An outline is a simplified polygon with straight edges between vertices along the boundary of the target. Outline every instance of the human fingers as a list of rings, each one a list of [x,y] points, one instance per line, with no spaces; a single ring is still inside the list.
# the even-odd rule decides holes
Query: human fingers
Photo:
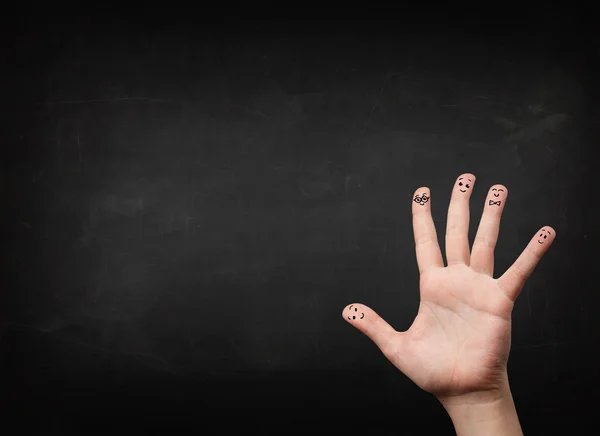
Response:
[[[421,187],[414,192],[412,205],[413,225],[417,262],[420,274],[432,267],[443,267],[443,261],[431,212],[430,191],[428,187]]]
[[[477,271],[492,276],[494,268],[494,250],[497,242],[502,214],[508,194],[507,188],[503,185],[498,184],[491,187],[486,198],[482,215],[475,239],[472,247],[470,267]]]
[[[498,284],[514,302],[516,299],[525,283],[545,253],[553,242],[556,236],[555,230],[549,226],[543,226],[535,235],[524,250],[513,264],[501,277],[497,279]]]
[[[401,335],[373,310],[367,306],[360,303],[354,303],[345,307],[342,312],[342,317],[349,323],[369,337],[378,347],[386,357],[390,355],[397,345]]]
[[[466,173],[459,176],[454,185],[448,210],[447,226],[446,231],[446,253],[448,266],[461,263],[468,265],[470,264],[470,253],[468,237],[469,221],[469,202],[475,181],[475,175]]]

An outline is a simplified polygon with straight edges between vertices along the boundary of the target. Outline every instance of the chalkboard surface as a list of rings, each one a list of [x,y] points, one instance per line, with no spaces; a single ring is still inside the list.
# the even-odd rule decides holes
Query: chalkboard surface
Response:
[[[472,171],[479,179],[471,200],[471,241],[477,228],[488,186],[500,182],[510,189],[496,252],[496,272],[505,271],[541,225],[553,225],[559,236],[519,296],[513,315],[513,335],[509,374],[525,434],[542,434],[541,427],[578,423],[598,384],[596,346],[600,331],[593,247],[598,243],[597,208],[593,205],[599,116],[589,38],[570,42],[551,30],[561,17],[554,15],[527,34],[414,33],[372,24],[373,32],[347,25],[294,26],[290,31],[283,21],[269,33],[264,25],[230,26],[214,34],[203,27],[114,20],[109,27],[89,21],[20,26],[8,39],[13,46],[3,85],[2,214],[4,282],[2,286],[2,370],[7,414],[45,431],[115,429],[119,424],[188,423],[199,431],[217,407],[237,416],[254,409],[251,429],[260,430],[280,413],[271,409],[306,408],[313,412],[294,412],[288,425],[301,426],[323,411],[331,418],[339,408],[350,432],[353,419],[371,421],[375,427],[419,425],[415,434],[453,430],[442,407],[391,365],[368,339],[339,317],[344,305],[358,300],[371,306],[398,330],[407,330],[417,312],[419,282],[411,223],[411,196],[418,186],[431,187],[433,216],[439,235],[443,235],[451,186],[458,174]]]

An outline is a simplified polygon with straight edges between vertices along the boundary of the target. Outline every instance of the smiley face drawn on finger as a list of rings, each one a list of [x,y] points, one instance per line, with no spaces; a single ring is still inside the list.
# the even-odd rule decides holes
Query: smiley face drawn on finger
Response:
[[[551,234],[550,230],[542,229],[537,241],[539,244],[543,245],[548,235],[552,235]],[[547,235],[546,233],[547,231]]]
[[[457,182],[457,186],[460,192],[464,193],[468,191],[472,186],[473,182],[473,179],[467,175],[466,175],[459,177]]]
[[[351,314],[351,316],[349,315],[347,316],[348,320],[364,319],[364,312],[359,312],[358,308],[354,305],[350,305],[349,309]]]
[[[506,197],[506,188],[502,185],[496,185],[489,190],[489,196],[487,204],[489,206],[496,206],[500,207],[503,201]]]
[[[413,201],[422,206],[423,206],[428,202],[430,197],[429,196],[428,197],[426,192],[424,192],[420,197],[417,193]]]

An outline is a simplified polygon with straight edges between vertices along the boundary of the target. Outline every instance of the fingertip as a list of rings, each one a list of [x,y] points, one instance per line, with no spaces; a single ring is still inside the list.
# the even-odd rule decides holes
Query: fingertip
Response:
[[[542,226],[538,231],[533,237],[531,241],[532,246],[534,251],[541,250],[540,253],[545,251],[552,243],[556,237],[556,233],[554,229],[550,226]]]
[[[464,173],[459,176],[458,176],[457,180],[463,178],[461,179],[465,179],[473,183],[476,181],[476,176],[472,173]]]
[[[342,318],[346,319],[346,314],[349,309],[350,305],[348,305],[343,308],[345,309],[343,309],[341,314]]]
[[[475,175],[471,173],[463,173],[456,179],[455,184],[453,190],[453,197],[455,193],[458,196],[464,196],[467,198],[469,198],[473,189],[476,179]]]
[[[398,332],[384,320],[371,308],[361,303],[352,303],[344,308],[342,314],[344,319],[360,331],[368,336],[381,350],[385,355],[389,350],[391,340]]]
[[[352,303],[344,308],[342,312],[342,317],[348,322],[355,322],[359,321],[364,320],[366,315],[370,309],[364,305],[360,303]]]
[[[494,184],[489,188],[487,196],[485,201],[486,211],[495,211],[499,214],[501,213],[506,201],[508,193],[507,189],[504,185],[500,184]]]
[[[495,191],[496,190],[504,193],[504,195],[506,195],[508,194],[508,190],[506,186],[502,184],[495,184],[490,187],[489,192]]]
[[[540,229],[540,233],[541,232],[548,235],[551,239],[552,242],[556,237],[556,232],[554,228],[550,226],[544,226]]]
[[[357,307],[357,303],[353,303],[351,304],[350,304],[345,307],[344,308],[342,312],[342,317],[347,321],[352,321],[351,314],[352,309]]]
[[[424,210],[429,210],[430,191],[428,187],[423,186],[419,188],[414,192],[413,197],[413,213],[418,213],[419,209]]]

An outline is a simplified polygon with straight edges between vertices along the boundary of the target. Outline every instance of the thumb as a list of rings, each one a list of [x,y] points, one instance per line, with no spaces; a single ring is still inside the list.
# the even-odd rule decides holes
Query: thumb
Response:
[[[376,344],[386,357],[390,354],[395,345],[396,340],[399,338],[400,334],[373,310],[367,306],[359,303],[354,303],[345,307],[342,313],[342,317],[349,323],[365,334]]]

